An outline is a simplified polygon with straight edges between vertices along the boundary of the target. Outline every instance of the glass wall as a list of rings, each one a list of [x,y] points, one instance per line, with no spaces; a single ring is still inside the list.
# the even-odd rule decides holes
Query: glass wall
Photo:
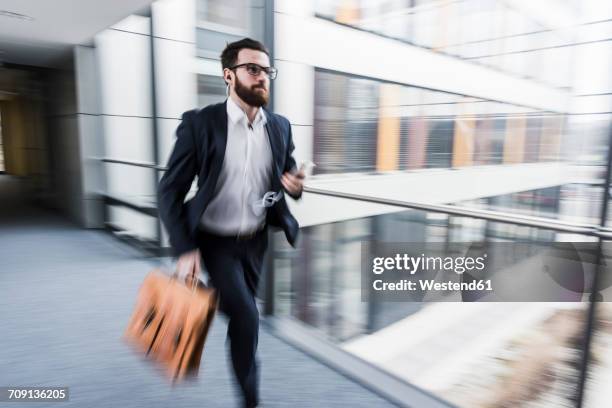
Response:
[[[244,37],[249,37],[264,42],[264,0],[239,0],[230,2],[219,0],[197,0],[198,23],[196,39],[199,57],[217,59],[227,43],[238,40]]]
[[[518,106],[432,90],[388,83],[320,70],[315,70],[315,94],[314,161],[316,174],[360,172],[381,172],[427,168],[452,168],[479,165],[554,162],[561,159],[563,137],[565,130],[565,116]]]
[[[602,190],[601,185],[585,183],[572,183],[540,189],[516,192],[508,194],[452,203],[450,204],[462,207],[484,209],[515,214],[555,219],[573,223],[588,224],[594,225],[600,222],[601,212]]]
[[[372,81],[360,79],[354,79],[342,76],[317,72],[315,82],[315,123],[314,160],[317,164],[316,171],[321,172],[355,172],[374,171],[376,164],[376,137],[378,125],[378,99],[379,87]]]
[[[206,75],[200,74],[197,79],[198,81],[198,107],[204,107],[208,105],[224,101],[226,97],[226,86],[221,76]]]
[[[557,87],[569,87],[571,83],[571,47],[564,46],[575,42],[572,30],[545,26],[520,10],[500,0],[317,0],[315,13],[320,17],[447,54],[503,71],[507,73]],[[561,6],[572,16],[576,6],[573,2],[564,2]]]

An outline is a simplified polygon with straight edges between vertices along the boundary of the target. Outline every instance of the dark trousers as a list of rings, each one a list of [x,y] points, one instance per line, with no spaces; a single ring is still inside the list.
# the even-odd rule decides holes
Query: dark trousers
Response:
[[[228,334],[232,364],[239,385],[242,391],[246,406],[255,406],[259,400],[258,390],[259,386],[258,363],[256,359],[256,351],[258,342],[259,314],[256,305],[255,296],[261,274],[264,256],[267,245],[267,228],[265,228],[250,238],[223,237],[205,232],[200,232],[198,242],[203,261],[209,275],[212,286],[216,288],[220,297],[219,302],[220,309],[228,318]]]

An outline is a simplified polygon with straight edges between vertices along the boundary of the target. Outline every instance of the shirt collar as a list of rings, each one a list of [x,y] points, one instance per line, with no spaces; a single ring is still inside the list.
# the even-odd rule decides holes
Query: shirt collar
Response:
[[[248,124],[248,119],[246,114],[234,100],[230,97],[227,98],[227,108],[226,108],[228,116],[234,125],[239,122],[244,121],[245,125]],[[260,107],[254,120],[252,125],[257,125],[261,122],[263,126],[267,121],[267,119],[263,108]]]

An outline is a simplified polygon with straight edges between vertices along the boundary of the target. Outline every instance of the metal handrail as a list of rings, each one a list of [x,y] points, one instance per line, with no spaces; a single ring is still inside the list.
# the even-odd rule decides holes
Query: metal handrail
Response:
[[[398,207],[480,219],[508,224],[547,229],[559,232],[574,233],[598,237],[605,239],[612,239],[612,228],[599,226],[594,224],[572,223],[539,217],[519,215],[496,211],[468,208],[445,204],[429,204],[381,198],[351,193],[341,192],[306,186],[303,190],[308,193],[367,202]],[[105,158],[100,158],[102,162],[128,165],[153,169],[160,171],[166,171],[167,167],[144,162]],[[140,208],[136,209],[133,203],[129,203],[127,206],[150,215],[156,215],[156,209],[150,208]],[[120,203],[116,197],[111,197],[116,204],[123,205],[128,203]]]
[[[151,216],[157,218],[158,216],[158,208],[154,205],[149,206],[143,205],[106,194],[101,194],[101,196],[107,205],[119,206],[129,208],[137,212]]]
[[[161,171],[166,171],[168,167],[157,165],[153,163],[143,162],[137,161],[125,160],[106,158],[101,158],[100,161],[107,163],[121,164],[133,166],[153,169]]]
[[[309,193],[334,197],[368,202],[399,207],[453,215],[481,219],[510,224],[547,229],[559,232],[574,233],[605,238],[612,238],[612,229],[590,224],[571,223],[538,217],[518,215],[495,211],[475,209],[444,204],[429,204],[387,199],[334,191],[305,186],[304,191]]]

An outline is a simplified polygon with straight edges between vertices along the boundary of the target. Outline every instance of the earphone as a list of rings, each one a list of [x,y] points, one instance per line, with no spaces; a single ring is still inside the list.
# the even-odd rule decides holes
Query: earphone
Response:
[[[226,85],[226,97],[229,97],[230,91],[230,80],[231,78],[229,72],[228,72],[226,77],[224,77],[224,78]]]

